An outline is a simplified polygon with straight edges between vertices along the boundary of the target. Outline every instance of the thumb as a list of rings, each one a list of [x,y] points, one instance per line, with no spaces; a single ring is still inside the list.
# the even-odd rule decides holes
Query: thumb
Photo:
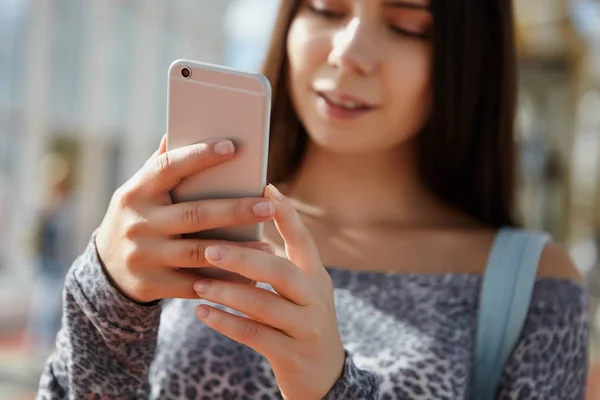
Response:
[[[316,245],[310,233],[302,221],[293,204],[272,185],[268,185],[265,191],[265,196],[272,201],[275,207],[274,219],[276,226],[284,241],[287,257],[295,264],[307,273],[312,275],[323,268]]]

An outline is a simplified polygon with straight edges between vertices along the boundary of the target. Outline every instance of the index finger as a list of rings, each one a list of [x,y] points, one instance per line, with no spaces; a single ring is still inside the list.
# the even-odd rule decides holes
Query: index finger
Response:
[[[278,230],[284,240],[287,257],[296,265],[308,273],[314,273],[319,271],[323,268],[316,245],[310,233],[304,224],[291,202],[272,185],[270,183],[265,190],[265,196],[272,201],[275,206],[274,220]]]
[[[167,192],[175,188],[184,178],[226,161],[231,158],[235,152],[235,148],[232,142],[228,140],[216,140],[207,142],[183,147],[164,152],[150,158],[143,167],[141,172],[140,183],[144,189],[150,191],[152,195],[161,194]]]

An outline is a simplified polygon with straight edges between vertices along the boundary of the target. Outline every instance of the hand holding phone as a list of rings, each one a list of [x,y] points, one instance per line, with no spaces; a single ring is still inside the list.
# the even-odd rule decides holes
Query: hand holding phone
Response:
[[[204,200],[227,199],[262,196],[266,185],[271,99],[271,88],[268,80],[263,75],[244,72],[224,67],[187,60],[177,60],[169,67],[167,142],[167,149],[171,150],[210,140],[229,139],[236,145],[236,155],[228,162],[184,179],[171,193],[174,203]],[[186,238],[237,241],[262,241],[262,223],[240,225],[222,226],[185,235]],[[220,279],[241,281],[241,277],[213,268],[197,269],[198,274]]]
[[[273,216],[273,207],[263,196],[266,180],[271,90],[268,81],[262,76],[189,61],[177,60],[169,69],[168,131],[158,150],[134,176],[116,191],[96,237],[98,254],[110,279],[123,294],[140,303],[166,298],[198,298],[192,287],[199,275],[242,283],[253,283],[245,277],[213,267],[204,257],[204,250],[209,246],[236,240],[238,246],[273,252],[269,244],[262,242],[262,223]]]
[[[198,299],[192,285],[198,280],[198,276],[192,269],[213,266],[203,257],[206,247],[225,243],[219,240],[195,239],[181,239],[182,234],[207,230],[218,227],[243,224],[254,225],[271,218],[269,208],[264,206],[265,199],[261,197],[218,200],[209,200],[172,204],[169,193],[181,180],[231,161],[235,158],[235,153],[222,153],[222,149],[230,148],[230,143],[218,140],[184,147],[166,153],[166,139],[162,141],[161,147],[134,176],[115,192],[107,212],[95,238],[99,257],[109,278],[122,293],[134,301],[145,303],[164,298],[179,298]],[[238,242],[236,245],[273,253],[271,245],[258,241]],[[231,278],[240,277],[238,282],[250,282],[245,278],[234,274]]]

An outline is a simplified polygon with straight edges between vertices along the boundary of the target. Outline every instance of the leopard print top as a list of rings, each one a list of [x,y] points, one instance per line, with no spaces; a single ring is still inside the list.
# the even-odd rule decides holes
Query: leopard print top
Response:
[[[47,362],[40,384],[38,399],[281,399],[270,365],[261,355],[208,328],[194,316],[194,308],[201,300],[170,300],[151,306],[142,306],[129,301],[112,286],[104,273],[93,241],[73,265],[68,275],[65,288],[63,326],[58,336],[56,350]],[[347,354],[344,372],[326,399],[464,399],[468,394],[468,380],[471,367],[481,276],[465,274],[422,275],[362,272],[330,269],[335,287],[335,297],[341,333]],[[505,369],[497,399],[583,399],[587,367],[587,307],[585,290],[579,285],[565,280],[543,278],[536,282],[531,308],[520,341]]]

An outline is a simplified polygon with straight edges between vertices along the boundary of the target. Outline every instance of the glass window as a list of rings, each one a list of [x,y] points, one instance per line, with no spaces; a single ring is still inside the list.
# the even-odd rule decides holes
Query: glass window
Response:
[[[48,104],[50,117],[60,124],[71,125],[81,116],[80,98],[84,70],[79,67],[82,55],[83,29],[83,8],[89,2],[77,0],[54,0],[52,10],[52,17],[51,60],[50,85],[47,104]]]
[[[16,82],[23,82],[16,74],[22,65],[22,45],[17,45],[24,42],[20,39],[22,35],[27,8],[29,2],[25,0],[0,0],[0,35],[0,108],[12,108],[19,105],[21,100],[20,91],[15,91]]]
[[[108,96],[109,103],[108,108],[110,126],[116,131],[126,129],[129,114],[131,110],[130,106],[132,95],[132,72],[135,67],[132,63],[132,54],[134,54],[134,49],[136,37],[137,22],[135,4],[128,2],[120,2],[115,3],[114,20],[114,27],[115,31],[112,37],[109,53],[111,58],[109,76],[108,81],[110,85]]]
[[[225,63],[229,66],[246,70],[255,71],[260,68],[267,48],[280,0],[235,0],[229,6],[225,20],[225,29],[227,40],[225,56]]]

